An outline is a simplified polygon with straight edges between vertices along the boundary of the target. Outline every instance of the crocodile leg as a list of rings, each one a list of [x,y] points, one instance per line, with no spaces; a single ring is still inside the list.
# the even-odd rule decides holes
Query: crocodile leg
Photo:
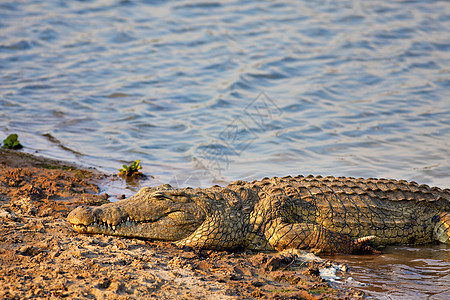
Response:
[[[442,243],[446,243],[450,244],[450,213],[444,212],[437,218],[436,219],[437,223],[433,231],[434,239]]]
[[[185,238],[175,242],[176,245],[181,246],[187,246],[196,248],[220,250],[237,248],[241,245],[242,235],[242,224],[234,224],[233,215],[215,214],[206,219],[192,234]]]
[[[292,224],[281,222],[272,230],[268,230],[268,239],[270,244],[279,251],[290,248],[305,249],[310,249],[316,252],[333,254],[334,253],[380,253],[368,245],[367,242],[376,237],[374,236],[370,236],[357,239],[354,239],[347,235],[338,233],[323,227],[319,225],[303,223],[294,223]]]

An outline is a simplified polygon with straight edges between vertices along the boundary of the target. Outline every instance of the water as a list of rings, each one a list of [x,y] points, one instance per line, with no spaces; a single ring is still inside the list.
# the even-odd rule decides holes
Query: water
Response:
[[[168,182],[175,186],[209,186],[216,183],[223,184],[236,179],[250,180],[264,177],[303,174],[398,178],[444,187],[450,187],[450,32],[450,3],[446,1],[228,1],[212,2],[190,1],[14,1],[2,0],[0,6],[0,134],[18,133],[25,151],[76,162],[112,173],[123,164],[140,159],[145,173],[152,176],[143,185],[155,185]],[[125,193],[132,194],[140,187],[124,183]],[[122,188],[121,181],[116,181],[107,189]]]
[[[333,257],[334,261],[349,266],[349,271],[342,276],[337,282],[337,286],[350,286],[364,291],[369,299],[450,299],[450,247],[447,245],[430,245],[417,247],[397,246],[384,249],[383,254],[374,256],[344,256],[344,255]]]

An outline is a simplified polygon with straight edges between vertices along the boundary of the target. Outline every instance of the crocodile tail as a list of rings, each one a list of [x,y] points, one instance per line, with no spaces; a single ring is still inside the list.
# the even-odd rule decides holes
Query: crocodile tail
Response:
[[[437,223],[434,228],[434,239],[442,243],[445,243],[450,244],[450,213],[446,212],[442,212],[438,217],[433,218]]]

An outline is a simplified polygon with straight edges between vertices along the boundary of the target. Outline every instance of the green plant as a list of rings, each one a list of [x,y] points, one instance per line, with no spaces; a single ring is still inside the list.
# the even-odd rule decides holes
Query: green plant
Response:
[[[135,162],[128,166],[124,164],[122,169],[118,169],[119,171],[119,175],[122,176],[128,177],[140,174],[142,174],[138,171],[143,168],[142,167],[140,164],[140,160],[136,160]]]
[[[18,135],[16,134],[10,134],[7,138],[3,140],[3,144],[2,148],[11,149],[19,149],[23,148],[23,147],[18,140]]]

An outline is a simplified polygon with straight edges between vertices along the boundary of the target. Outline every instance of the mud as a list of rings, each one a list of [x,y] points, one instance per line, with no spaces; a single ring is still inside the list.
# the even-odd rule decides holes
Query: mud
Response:
[[[231,252],[178,248],[169,243],[146,241],[99,235],[81,235],[74,232],[66,220],[67,214],[78,205],[98,205],[108,202],[108,195],[102,194],[96,183],[102,180],[108,180],[108,176],[93,170],[85,170],[64,162],[55,161],[15,151],[0,150],[0,299],[24,299],[28,298],[47,299],[144,299],[148,298],[169,299],[339,299],[364,297],[360,291],[342,290],[319,278],[319,268],[326,267],[331,263],[308,261],[293,253],[263,253],[244,251]]]

